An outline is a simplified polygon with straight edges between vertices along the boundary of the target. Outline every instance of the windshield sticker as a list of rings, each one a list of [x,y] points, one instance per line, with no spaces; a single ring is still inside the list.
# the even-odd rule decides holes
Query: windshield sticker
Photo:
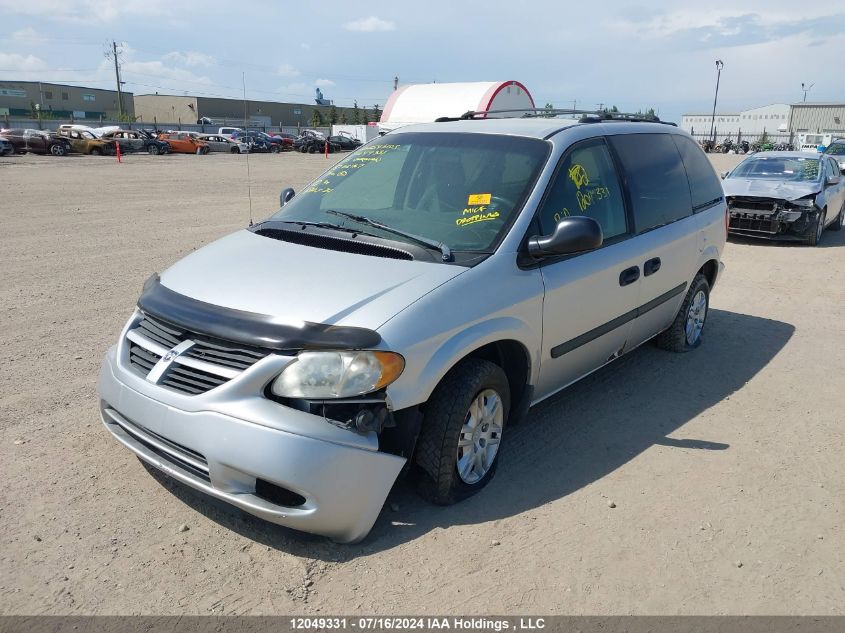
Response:
[[[489,205],[491,201],[492,195],[489,193],[482,193],[478,194],[469,194],[467,204],[468,206],[481,205]]]

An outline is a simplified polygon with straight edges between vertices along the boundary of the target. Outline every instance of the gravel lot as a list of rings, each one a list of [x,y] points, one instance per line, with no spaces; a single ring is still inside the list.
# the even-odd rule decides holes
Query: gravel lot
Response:
[[[843,421],[845,231],[825,234],[820,248],[731,241],[725,251],[726,274],[715,290],[703,346],[691,355],[672,355],[647,345],[532,410],[529,423],[510,430],[497,478],[482,494],[451,508],[432,507],[417,497],[407,483],[398,482],[370,537],[362,545],[344,546],[261,522],[153,474],[108,435],[99,422],[95,381],[100,361],[130,313],[144,280],[197,247],[248,224],[245,157],[216,155],[112,158],[24,156],[0,159],[0,319],[3,355],[0,365],[0,461],[5,482],[0,497],[0,614],[284,614],[288,613],[845,614]],[[301,187],[330,163],[321,155],[252,156],[252,203],[257,219],[276,209],[282,186]],[[718,170],[736,162],[737,156],[715,156]]]

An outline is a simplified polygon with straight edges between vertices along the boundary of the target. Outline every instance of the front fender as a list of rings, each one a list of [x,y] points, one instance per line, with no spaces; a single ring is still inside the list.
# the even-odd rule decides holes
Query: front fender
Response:
[[[425,402],[442,379],[459,361],[474,351],[488,344],[504,340],[513,340],[519,343],[527,350],[529,366],[529,384],[535,384],[539,371],[540,345],[540,333],[533,330],[526,322],[511,316],[502,316],[479,322],[459,331],[448,334],[435,341],[428,341],[420,346],[424,345],[429,349],[414,349],[411,353],[417,358],[428,358],[427,362],[418,368],[408,367],[400,380],[388,387],[388,394],[394,408],[399,410]]]

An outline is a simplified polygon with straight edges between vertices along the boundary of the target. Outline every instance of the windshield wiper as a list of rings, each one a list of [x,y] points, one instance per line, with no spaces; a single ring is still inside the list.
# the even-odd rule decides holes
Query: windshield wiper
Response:
[[[403,231],[361,215],[357,215],[329,209],[325,212],[349,219],[397,235],[402,236],[417,243],[432,249],[440,250],[442,261],[452,261],[452,250],[445,244],[436,240],[417,235]]]
[[[297,220],[281,220],[275,219],[274,222],[293,224],[303,226],[311,226],[336,230],[352,233],[367,234],[359,230],[337,224],[326,222],[303,221]],[[368,234],[374,237],[378,237],[371,234]]]

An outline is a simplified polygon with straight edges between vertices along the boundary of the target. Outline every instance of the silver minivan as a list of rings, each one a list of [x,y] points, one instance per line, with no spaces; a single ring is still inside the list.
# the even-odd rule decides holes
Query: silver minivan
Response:
[[[415,470],[422,495],[436,504],[450,504],[481,490],[492,479],[509,426],[525,418],[528,408],[647,341],[680,353],[700,345],[711,291],[720,274],[727,210],[721,185],[705,155],[690,136],[671,125],[598,116],[575,120],[540,118],[452,120],[401,128],[352,152],[295,196],[291,188],[282,192],[280,210],[267,219],[197,250],[146,283],[134,312],[103,364],[99,380],[102,421],[115,438],[145,461],[186,484],[272,522],[351,543],[366,537],[397,477],[404,470]]]

